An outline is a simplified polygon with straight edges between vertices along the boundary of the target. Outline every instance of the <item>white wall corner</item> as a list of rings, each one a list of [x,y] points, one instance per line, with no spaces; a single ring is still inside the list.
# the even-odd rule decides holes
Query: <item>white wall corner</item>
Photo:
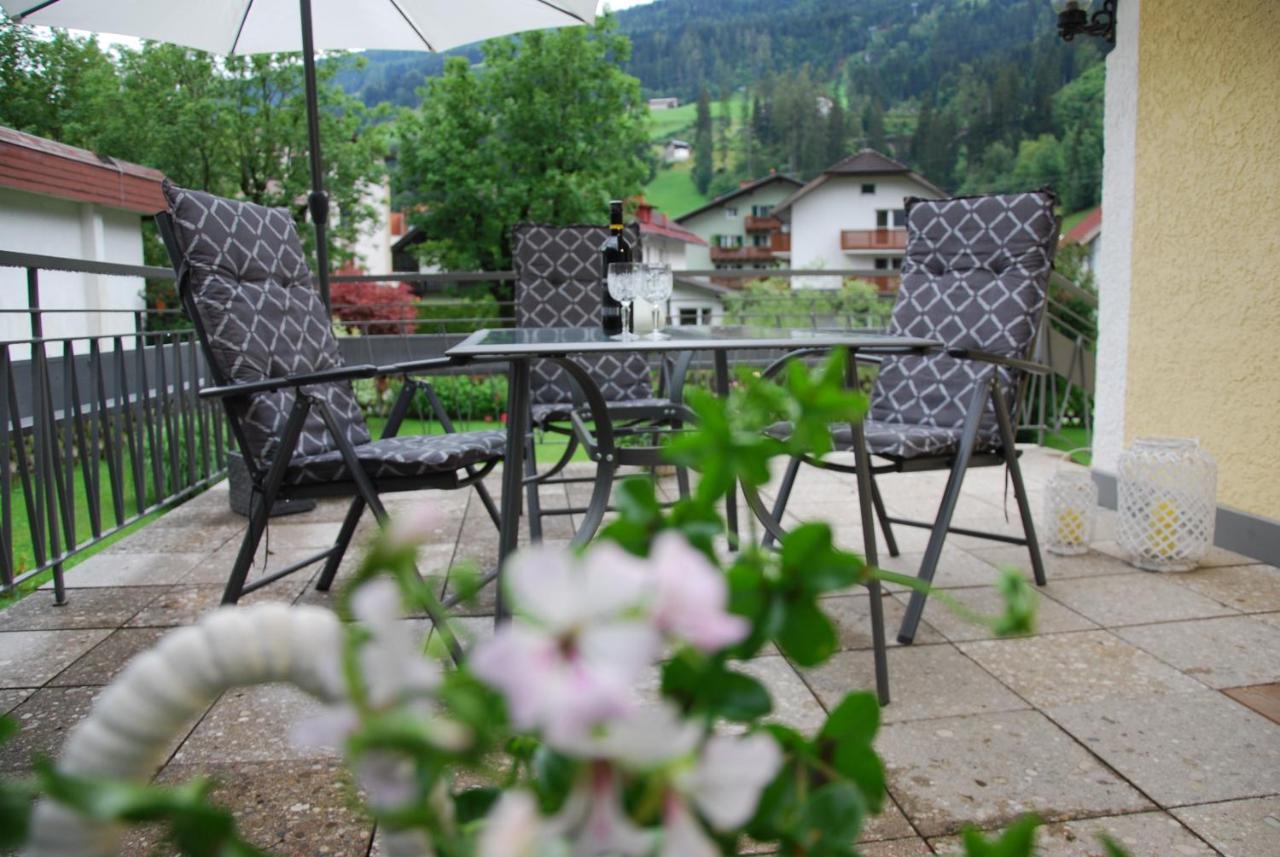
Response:
[[[1117,5],[1116,44],[1106,61],[1104,152],[1102,199],[1104,221],[1100,241],[1098,273],[1099,291],[1099,324],[1093,456],[1093,469],[1113,474],[1125,440],[1125,405],[1130,323],[1130,301],[1138,97],[1139,0],[1125,0]]]

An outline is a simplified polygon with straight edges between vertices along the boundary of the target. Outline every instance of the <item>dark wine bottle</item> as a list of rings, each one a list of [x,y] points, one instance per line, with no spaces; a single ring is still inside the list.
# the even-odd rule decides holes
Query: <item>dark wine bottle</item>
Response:
[[[601,320],[603,332],[607,335],[616,335],[623,332],[622,305],[609,294],[607,277],[610,264],[629,262],[633,261],[632,248],[623,233],[623,205],[621,201],[615,200],[610,202],[610,214],[609,235],[602,247],[601,296],[602,303]]]

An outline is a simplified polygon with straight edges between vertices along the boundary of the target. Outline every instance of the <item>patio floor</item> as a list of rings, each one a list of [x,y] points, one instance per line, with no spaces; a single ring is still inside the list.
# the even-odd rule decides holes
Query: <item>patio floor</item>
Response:
[[[997,641],[932,601],[914,646],[890,649],[892,698],[877,745],[888,766],[892,802],[865,830],[866,857],[905,857],[948,852],[963,825],[995,829],[1030,810],[1051,823],[1042,834],[1043,856],[1103,854],[1093,835],[1106,830],[1139,857],[1280,855],[1280,569],[1217,549],[1196,572],[1156,575],[1124,564],[1110,539],[1111,515],[1101,511],[1095,552],[1079,558],[1046,557],[1048,572],[1035,636]],[[0,771],[22,771],[33,753],[56,753],[66,733],[128,659],[166,632],[215,608],[245,521],[228,511],[224,483],[68,572],[70,604],[57,609],[43,591],[0,613],[0,711],[13,711],[23,730],[0,751]],[[349,790],[337,758],[291,747],[288,725],[313,705],[305,696],[279,685],[224,693],[175,747],[159,779],[176,782],[201,772],[221,781],[219,792],[256,844],[286,855],[367,855],[372,847],[372,825],[348,807]],[[840,628],[842,651],[819,670],[797,670],[779,655],[757,658],[747,668],[774,692],[778,718],[801,728],[816,726],[843,692],[873,685],[866,594],[832,596],[826,604]],[[439,523],[423,552],[421,566],[447,584],[447,568],[465,562],[490,567],[496,558],[496,534],[472,492],[424,495],[440,509]],[[958,536],[949,539],[936,582],[969,606],[987,613],[997,610],[991,583],[997,563],[1028,567],[1024,550]],[[843,543],[861,546],[850,477],[808,470],[798,483],[789,513],[797,519],[830,519]],[[271,569],[330,544],[346,507],[327,502],[311,513],[275,520],[268,533]],[[1002,469],[971,471],[957,517],[958,525],[1019,532],[1011,497],[1006,519]],[[946,474],[884,477],[885,501],[895,513],[931,518]],[[328,604],[303,571],[245,599]],[[1029,446],[1023,463],[1037,513],[1057,456]],[[898,527],[901,557],[881,559],[887,568],[915,573],[928,533]],[[884,600],[892,639],[906,600],[892,585]],[[472,634],[486,633],[489,596],[463,621]],[[135,833],[126,854],[148,854],[155,834]],[[424,498],[397,494],[387,504],[393,515]],[[547,540],[568,538],[568,520],[549,522]]]

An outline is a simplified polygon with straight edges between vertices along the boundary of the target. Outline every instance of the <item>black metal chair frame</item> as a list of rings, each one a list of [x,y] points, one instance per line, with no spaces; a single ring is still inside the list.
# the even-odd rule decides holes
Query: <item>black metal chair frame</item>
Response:
[[[1035,582],[1042,587],[1047,581],[1019,462],[1014,423],[995,369],[1002,366],[1022,373],[1020,390],[1028,376],[1045,374],[1052,370],[1041,364],[970,349],[946,349],[947,356],[990,365],[985,378],[975,388],[967,407],[960,440],[955,453],[907,458],[877,454],[873,456],[889,463],[870,467],[869,478],[873,507],[889,553],[893,558],[900,554],[892,529],[893,523],[932,531],[917,577],[926,583],[933,583],[946,536],[950,533],[1028,547]],[[1007,466],[1024,532],[1023,537],[953,526],[952,522],[965,474],[970,467],[1002,466]],[[880,474],[933,471],[950,470],[937,518],[931,522],[888,515],[876,481]],[[802,463],[838,473],[857,475],[856,466],[806,457],[790,460],[772,509],[766,507],[758,492],[744,491],[748,504],[766,529],[764,544],[770,545],[785,532],[780,522]],[[995,411],[1000,441],[999,452],[975,451],[985,403],[990,400]],[[914,589],[897,638],[902,644],[912,643],[928,596]],[[788,362],[818,353],[813,349],[804,349],[784,356],[765,370],[764,377],[772,377]]]
[[[243,454],[254,489],[248,528],[224,591],[222,604],[235,604],[241,597],[322,560],[326,562],[316,582],[317,591],[329,590],[366,506],[373,512],[379,524],[385,524],[388,516],[379,494],[426,489],[449,490],[474,486],[494,525],[500,525],[498,510],[481,480],[499,463],[496,457],[478,465],[466,465],[458,470],[413,477],[372,479],[366,472],[346,434],[340,430],[326,400],[306,392],[310,385],[400,375],[405,381],[382,432],[382,438],[396,437],[418,391],[422,391],[446,434],[456,431],[435,392],[427,382],[413,376],[455,365],[449,358],[431,358],[379,367],[368,364],[351,365],[285,378],[272,378],[242,383],[228,381],[214,360],[205,361],[216,385],[199,390],[199,397],[223,401],[231,430]],[[268,522],[270,509],[276,500],[335,498],[353,497],[334,545],[249,583],[247,577]],[[293,486],[283,482],[308,415],[313,408],[319,414],[337,447],[351,478]],[[277,451],[268,466],[258,460],[244,434],[234,403],[247,395],[286,389],[296,392]],[[187,265],[177,243],[170,214],[163,212],[156,215],[157,226],[176,269],[180,296],[207,357],[211,346],[189,287]],[[457,654],[456,641],[449,639],[450,646]]]

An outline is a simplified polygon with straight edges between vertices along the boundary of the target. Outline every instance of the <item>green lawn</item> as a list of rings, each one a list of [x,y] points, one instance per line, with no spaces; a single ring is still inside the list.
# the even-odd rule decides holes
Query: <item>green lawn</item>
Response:
[[[1065,235],[1090,213],[1094,209],[1091,207],[1064,216],[1061,228],[1061,233]]]
[[[1088,449],[1091,445],[1090,438],[1083,428],[1066,428],[1055,434],[1045,434],[1045,446],[1050,448],[1068,452],[1079,449]],[[1088,467],[1091,462],[1091,456],[1089,451],[1075,453],[1071,460]]]
[[[644,188],[645,199],[659,210],[674,218],[700,207],[708,201],[709,196],[699,192],[693,182],[691,175],[692,162],[686,162],[660,167],[653,181]]]

